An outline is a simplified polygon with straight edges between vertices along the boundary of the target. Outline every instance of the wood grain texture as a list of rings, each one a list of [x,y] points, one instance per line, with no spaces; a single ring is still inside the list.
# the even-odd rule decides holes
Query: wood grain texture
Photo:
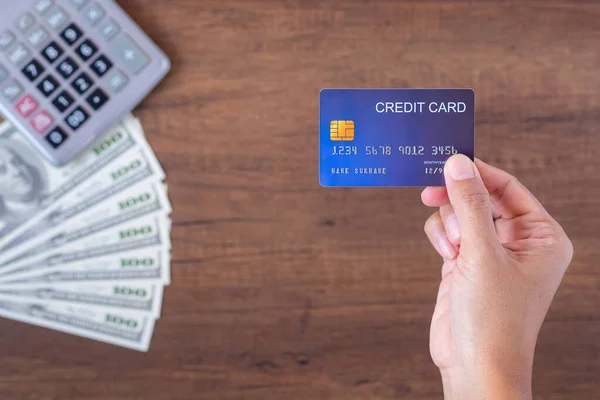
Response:
[[[600,72],[600,3],[593,0],[496,1],[430,0],[397,1],[255,0],[121,0],[123,6],[173,59],[173,72],[136,112],[166,172],[173,206],[173,283],[165,292],[164,317],[158,322],[150,353],[141,354],[5,320],[0,321],[0,399],[152,400],[157,399],[300,399],[442,399],[441,382],[428,352],[428,331],[442,264],[428,245],[422,226],[430,211],[420,204],[418,189],[322,189],[318,183],[318,91],[324,87],[473,87],[477,95],[477,156],[518,176],[563,225],[575,244],[576,255],[540,334],[534,373],[535,399],[600,399],[600,245],[600,156]]]

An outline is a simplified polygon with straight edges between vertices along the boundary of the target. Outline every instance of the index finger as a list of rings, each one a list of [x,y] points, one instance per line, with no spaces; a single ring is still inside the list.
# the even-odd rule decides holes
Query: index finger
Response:
[[[421,195],[422,202],[429,207],[440,207],[451,204],[450,202],[447,191],[445,187],[428,187],[424,189]]]

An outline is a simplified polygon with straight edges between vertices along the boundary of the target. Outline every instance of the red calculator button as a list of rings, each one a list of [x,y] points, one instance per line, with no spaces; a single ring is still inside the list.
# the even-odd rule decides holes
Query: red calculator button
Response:
[[[54,122],[53,118],[51,117],[49,113],[43,110],[32,118],[30,122],[33,128],[40,134],[45,132]]]
[[[15,107],[21,116],[26,117],[30,116],[39,106],[39,104],[31,95],[25,95],[15,106]]]

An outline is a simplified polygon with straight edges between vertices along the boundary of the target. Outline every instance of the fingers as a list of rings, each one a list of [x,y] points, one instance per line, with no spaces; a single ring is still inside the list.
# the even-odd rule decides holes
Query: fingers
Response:
[[[477,158],[476,164],[482,179],[492,199],[494,207],[496,213],[505,218],[509,219],[535,212],[541,211],[546,212],[544,208],[528,189],[523,186],[515,177],[478,159]]]
[[[489,194],[475,165],[469,158],[463,155],[455,155],[448,160],[444,171],[448,195],[460,227],[461,237],[461,246],[467,245],[479,248],[489,247],[491,245],[499,247],[500,244],[496,234],[492,213],[492,206]]]
[[[421,197],[422,201],[426,206],[431,207],[440,207],[446,205],[450,203],[448,196],[447,191],[445,187],[428,187],[422,192]]]
[[[454,269],[455,264],[456,266],[456,260],[444,260],[443,267],[442,265],[441,275],[442,279],[445,279]]]
[[[453,208],[451,204],[440,207],[440,213],[446,232],[447,236],[451,243],[455,245],[460,245],[461,235],[459,223]]]
[[[495,218],[504,218],[509,219],[528,214],[541,211],[545,213],[545,210],[539,202],[515,177],[508,173],[490,165],[476,158],[476,165],[478,169],[485,186],[490,194],[492,205],[492,211]],[[422,193],[421,197],[424,204],[430,207],[441,207],[450,203],[446,187],[427,187]]]
[[[458,253],[457,248],[448,240],[444,226],[439,212],[435,212],[425,223],[425,231],[432,245],[440,255],[440,256],[446,260],[454,259]]]

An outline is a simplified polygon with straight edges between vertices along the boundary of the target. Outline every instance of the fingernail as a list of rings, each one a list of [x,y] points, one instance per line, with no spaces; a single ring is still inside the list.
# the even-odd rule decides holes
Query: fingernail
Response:
[[[446,219],[446,227],[448,235],[449,236],[451,240],[455,241],[459,240],[461,236],[460,227],[458,221],[458,220],[455,214],[450,214]]]
[[[448,240],[445,236],[441,235],[439,235],[437,239],[439,248],[445,259],[453,259],[456,255],[456,249]]]
[[[472,161],[467,157],[463,155],[458,155],[453,157],[448,160],[447,165],[449,173],[453,180],[457,181],[469,179],[473,178],[475,176],[474,167]]]

